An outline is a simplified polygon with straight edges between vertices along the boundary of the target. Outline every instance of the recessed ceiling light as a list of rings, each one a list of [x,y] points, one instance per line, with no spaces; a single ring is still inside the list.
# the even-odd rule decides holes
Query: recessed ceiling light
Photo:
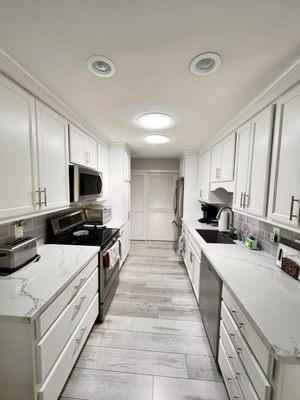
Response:
[[[103,56],[101,56],[95,55],[97,56],[92,56],[87,59],[86,64],[88,68],[93,74],[101,77],[105,77],[105,78],[113,76],[116,72],[116,67],[112,60],[109,59]]]
[[[218,54],[214,53],[203,53],[194,58],[191,62],[189,66],[189,68],[190,72],[196,75],[206,75],[211,73],[215,71],[221,64],[221,58]]]
[[[155,130],[158,129],[165,129],[170,127],[170,126],[174,125],[175,121],[175,119],[170,115],[162,113],[147,113],[139,116],[136,120],[137,123],[144,128],[149,129]]]
[[[145,141],[152,144],[162,144],[167,143],[171,141],[171,139],[170,137],[166,135],[157,134],[153,134],[145,137]]]

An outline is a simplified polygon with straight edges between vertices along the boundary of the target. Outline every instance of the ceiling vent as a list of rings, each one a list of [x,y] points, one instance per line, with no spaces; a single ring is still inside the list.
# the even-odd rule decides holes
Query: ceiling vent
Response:
[[[92,56],[87,59],[86,63],[87,67],[93,74],[97,76],[106,78],[108,77],[112,77],[116,72],[116,67],[112,60],[109,59],[103,56],[101,56],[95,55],[97,56]]]
[[[190,72],[194,74],[195,75],[206,75],[211,73],[215,71],[221,64],[221,58],[218,54],[214,53],[203,53],[194,58],[191,62],[189,68]]]

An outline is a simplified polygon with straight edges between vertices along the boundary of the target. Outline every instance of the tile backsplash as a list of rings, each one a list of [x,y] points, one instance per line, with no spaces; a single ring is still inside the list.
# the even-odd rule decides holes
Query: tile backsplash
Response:
[[[273,231],[273,228],[277,226],[259,220],[254,217],[241,214],[234,212],[234,225],[238,233],[241,238],[244,236],[245,232],[250,233],[257,237],[258,243],[263,250],[275,257],[277,253],[278,243],[274,243],[270,241],[270,235]],[[280,236],[291,240],[300,239],[300,234],[294,232],[284,228],[280,228]]]

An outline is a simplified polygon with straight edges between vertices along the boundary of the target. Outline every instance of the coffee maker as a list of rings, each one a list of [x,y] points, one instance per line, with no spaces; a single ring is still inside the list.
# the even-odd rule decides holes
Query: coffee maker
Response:
[[[199,222],[204,223],[210,224],[217,223],[216,218],[217,213],[218,211],[217,207],[214,206],[206,203],[202,203],[201,205],[201,209],[203,213],[203,217],[198,220]]]

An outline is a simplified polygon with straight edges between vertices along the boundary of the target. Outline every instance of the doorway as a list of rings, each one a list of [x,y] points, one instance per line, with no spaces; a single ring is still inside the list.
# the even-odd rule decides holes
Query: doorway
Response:
[[[174,241],[174,230],[172,224],[174,217],[173,203],[176,180],[179,174],[171,172],[159,172],[133,171],[131,179],[131,240],[149,240]]]

